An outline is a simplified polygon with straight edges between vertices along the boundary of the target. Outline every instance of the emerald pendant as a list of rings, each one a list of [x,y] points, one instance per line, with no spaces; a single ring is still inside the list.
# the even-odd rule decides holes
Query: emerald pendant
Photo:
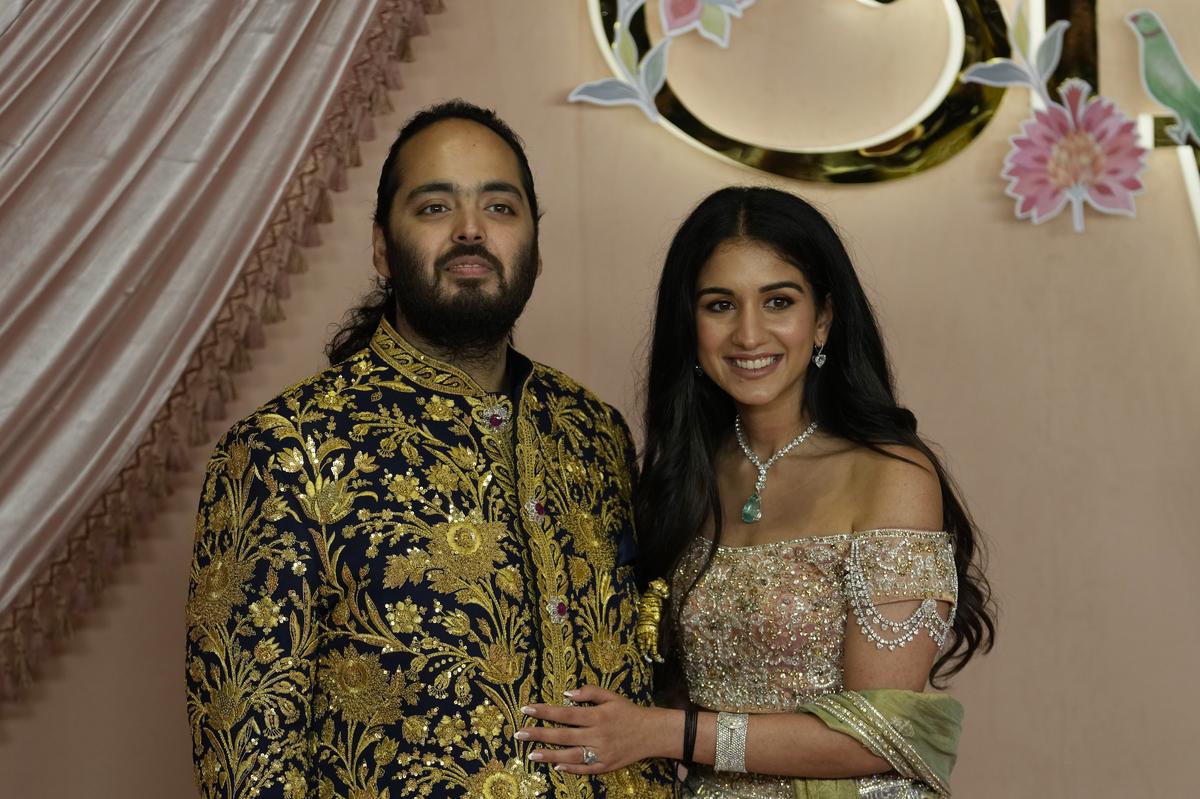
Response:
[[[751,494],[743,506],[741,516],[743,523],[748,524],[759,522],[762,516],[761,499],[757,491]]]

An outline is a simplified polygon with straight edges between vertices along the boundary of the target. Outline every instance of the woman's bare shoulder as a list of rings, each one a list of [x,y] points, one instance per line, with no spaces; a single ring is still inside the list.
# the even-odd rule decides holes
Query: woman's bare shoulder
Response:
[[[932,461],[918,448],[905,445],[882,445],[880,453],[865,447],[857,447],[849,456],[854,459],[849,488],[856,508],[854,530],[890,529],[939,530],[943,524],[941,486]]]

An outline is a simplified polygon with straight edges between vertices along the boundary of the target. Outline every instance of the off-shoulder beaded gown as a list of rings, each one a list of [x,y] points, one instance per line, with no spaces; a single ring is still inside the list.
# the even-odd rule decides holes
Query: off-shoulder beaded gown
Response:
[[[709,566],[680,609],[681,651],[690,699],[707,710],[751,713],[790,712],[821,695],[843,690],[843,653],[847,624],[858,624],[876,645],[900,647],[925,629],[940,643],[948,627],[937,612],[937,601],[956,602],[957,586],[952,544],[947,533],[889,529],[810,537],[743,547],[718,547]],[[752,774],[718,773],[700,766],[690,784],[695,796],[728,799],[791,799],[794,794],[791,779]],[[923,796],[916,785],[895,777],[882,776],[859,779],[859,796],[873,798]],[[711,542],[699,536],[690,546],[673,578],[672,596],[682,596],[702,565]],[[907,619],[893,623],[878,611],[883,604],[922,599],[920,607]]]

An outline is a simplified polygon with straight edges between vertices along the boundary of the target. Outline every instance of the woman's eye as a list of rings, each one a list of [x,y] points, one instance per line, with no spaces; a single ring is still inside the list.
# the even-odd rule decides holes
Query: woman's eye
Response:
[[[766,302],[766,307],[770,309],[777,310],[785,309],[793,305],[794,301],[788,297],[778,296],[769,298]]]
[[[707,310],[715,312],[724,312],[732,309],[733,305],[729,300],[718,300],[708,304],[706,307]]]

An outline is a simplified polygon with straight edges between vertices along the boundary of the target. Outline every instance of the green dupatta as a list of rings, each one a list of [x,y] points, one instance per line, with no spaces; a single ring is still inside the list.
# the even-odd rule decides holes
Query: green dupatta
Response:
[[[888,761],[899,776],[919,784],[914,795],[930,799],[950,796],[949,776],[955,761],[963,714],[963,705],[948,696],[892,689],[830,693],[798,708],[800,712],[814,715],[830,728],[854,738],[876,755]],[[858,779],[796,779],[793,784],[796,799],[860,799],[860,783]]]

